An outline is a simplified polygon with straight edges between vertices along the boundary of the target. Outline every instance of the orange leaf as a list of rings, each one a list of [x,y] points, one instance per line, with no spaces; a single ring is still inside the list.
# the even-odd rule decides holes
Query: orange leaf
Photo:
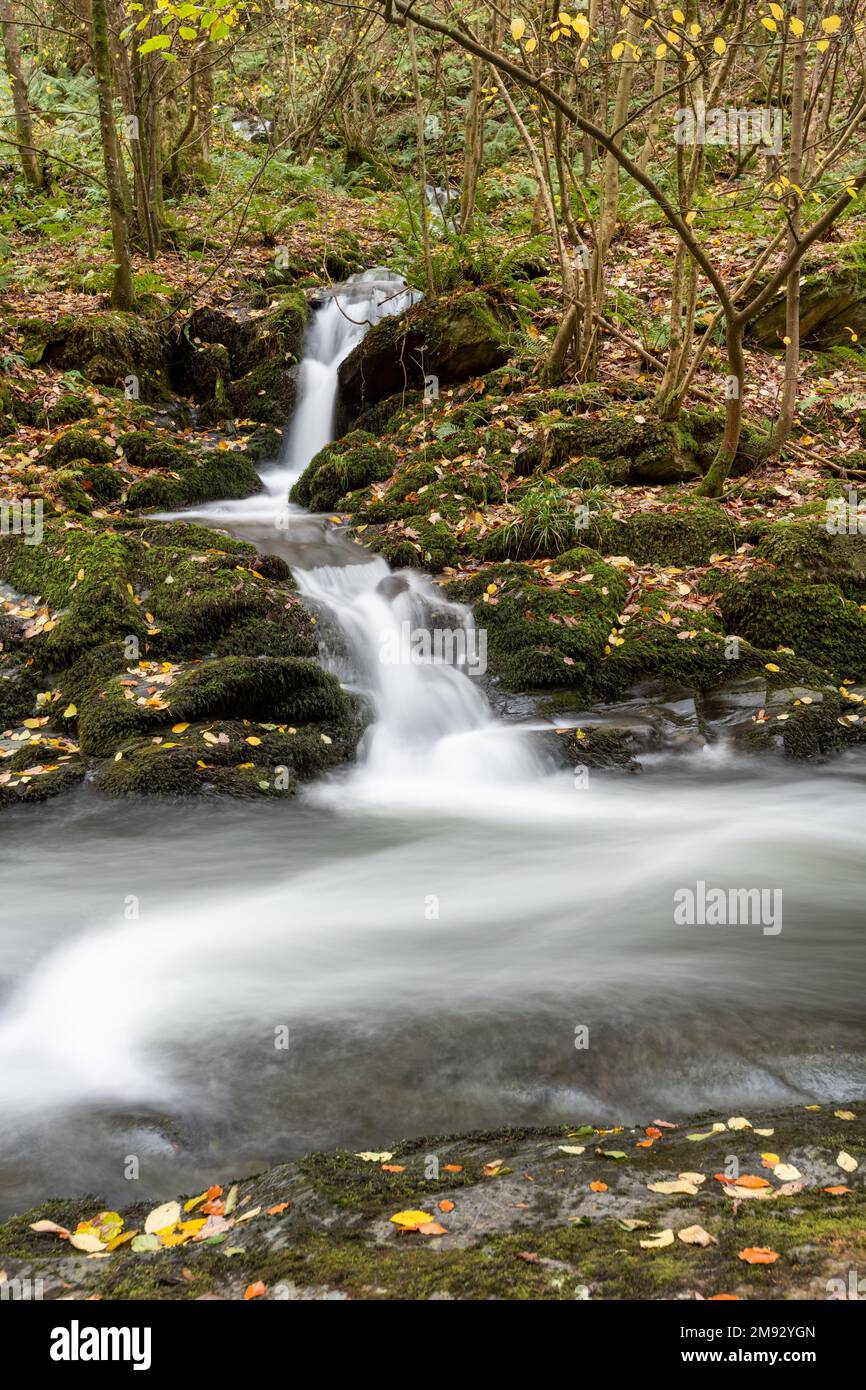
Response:
[[[464,1171],[464,1166],[457,1164],[448,1164],[444,1166],[444,1172],[457,1173]]]
[[[454,1202],[448,1199],[442,1199],[438,1204],[438,1208],[443,1212],[449,1212],[453,1210],[455,1205]]]
[[[754,1189],[767,1188],[772,1185],[767,1180],[758,1176],[746,1174],[734,1179],[726,1179],[725,1181],[729,1184],[741,1187]]]
[[[590,1189],[594,1192],[605,1192],[609,1190],[607,1184],[602,1181],[595,1180],[590,1183]]]
[[[267,1214],[272,1215],[280,1214],[291,1206],[291,1203],[285,1201],[267,1209]]]
[[[740,1301],[739,1296],[726,1293],[720,1293],[712,1296],[706,1301]]]
[[[503,1166],[504,1160],[500,1159],[496,1159],[484,1165],[483,1172],[485,1176],[495,1176]]]
[[[738,1258],[750,1264],[772,1264],[780,1257],[779,1253],[767,1248],[759,1247],[749,1247],[738,1253]]]
[[[433,1221],[420,1225],[416,1228],[419,1234],[423,1236],[432,1237],[442,1236],[448,1233],[446,1229],[437,1222]]]
[[[643,1148],[649,1148],[653,1146],[654,1141],[651,1137],[637,1142],[635,1146]]]
[[[247,1301],[264,1296],[266,1289],[265,1284],[260,1280],[249,1285],[246,1289],[244,1295],[244,1300]]]
[[[389,1173],[400,1173],[405,1172],[405,1166],[400,1165],[384,1163],[380,1165],[382,1171]]]
[[[662,1136],[662,1132],[657,1128],[650,1126],[645,1129],[645,1132],[648,1137],[652,1139],[660,1139]]]
[[[824,1192],[830,1195],[837,1196],[845,1195],[851,1192],[851,1189],[843,1185],[839,1185],[835,1186],[830,1186],[823,1188]]]

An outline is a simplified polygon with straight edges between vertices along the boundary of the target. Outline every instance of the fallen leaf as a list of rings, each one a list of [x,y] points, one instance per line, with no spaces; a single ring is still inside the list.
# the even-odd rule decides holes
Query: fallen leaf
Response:
[[[419,1225],[416,1229],[422,1236],[431,1237],[436,1237],[448,1234],[447,1229],[437,1222],[429,1220],[425,1223]]]
[[[361,1152],[354,1155],[357,1158],[366,1162],[376,1162],[381,1163],[389,1161],[394,1155],[390,1152]]]
[[[698,1245],[704,1247],[719,1243],[718,1239],[699,1225],[694,1225],[682,1229],[677,1232],[679,1240],[687,1244]]]
[[[263,1297],[266,1291],[266,1285],[260,1280],[248,1285],[244,1293],[244,1300],[247,1301]]]
[[[768,1248],[760,1247],[748,1247],[738,1253],[738,1258],[750,1264],[771,1264],[780,1258],[779,1253]]]
[[[845,1151],[840,1151],[836,1158],[836,1164],[846,1172],[855,1172],[858,1168],[858,1161]]]
[[[640,1241],[641,1248],[648,1249],[659,1249],[667,1247],[673,1244],[675,1239],[674,1233],[672,1229],[666,1229],[659,1232],[655,1235],[645,1240]]]
[[[571,1155],[577,1156],[583,1154],[585,1151],[585,1146],[580,1146],[560,1145],[558,1151]]]
[[[698,1195],[698,1188],[695,1184],[679,1180],[672,1180],[647,1184],[647,1189],[653,1192],[668,1195],[679,1194],[693,1196]]]
[[[590,1190],[594,1192],[607,1192],[609,1189],[607,1184],[598,1180],[590,1182]]]
[[[146,1219],[144,1228],[145,1234],[151,1234],[174,1226],[179,1219],[181,1210],[179,1202],[171,1201],[151,1211]]]
[[[421,1225],[431,1224],[431,1215],[427,1212],[416,1210],[405,1210],[395,1214],[389,1219],[394,1223],[403,1228],[411,1230],[418,1229]]]
[[[438,1206],[439,1210],[445,1213],[454,1210],[455,1205],[453,1201],[449,1199],[443,1199],[439,1201]]]

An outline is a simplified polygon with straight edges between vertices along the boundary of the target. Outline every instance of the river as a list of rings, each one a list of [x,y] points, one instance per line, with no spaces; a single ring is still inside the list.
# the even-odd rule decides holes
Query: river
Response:
[[[494,715],[483,682],[450,663],[383,659],[406,627],[471,631],[471,617],[418,572],[392,573],[384,561],[348,541],[332,523],[287,505],[288,486],[333,432],[339,363],[375,318],[407,306],[403,285],[376,271],[357,278],[313,314],[299,375],[299,399],[281,460],[264,468],[261,494],[185,513],[285,556],[307,601],[323,614],[323,660],[369,701],[373,716],[355,763],[284,803],[108,801],[85,787],[65,799],[6,813],[0,901],[0,1215],[54,1195],[96,1192],[113,1204],[189,1191],[323,1146],[383,1147],[390,1138],[519,1123],[653,1121],[717,1107],[749,1115],[777,1104],[864,1096],[864,761],[852,757],[823,768],[739,756],[727,743],[651,758],[641,776],[593,773],[585,786],[552,765],[532,714]],[[674,893],[698,882],[781,892],[781,927],[677,925]]]

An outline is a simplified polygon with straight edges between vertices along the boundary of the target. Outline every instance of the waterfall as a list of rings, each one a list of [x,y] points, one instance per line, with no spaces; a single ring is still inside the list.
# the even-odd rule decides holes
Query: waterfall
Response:
[[[386,316],[404,312],[419,297],[400,277],[378,267],[357,276],[323,296],[310,317],[297,379],[297,401],[280,461],[261,470],[265,491],[252,497],[165,516],[192,518],[228,529],[288,559],[303,597],[327,610],[337,622],[350,653],[354,680],[373,705],[374,721],[363,741],[351,792],[368,806],[451,804],[466,793],[538,776],[538,765],[521,732],[496,721],[476,680],[486,670],[486,633],[476,631],[470,608],[447,600],[430,578],[414,570],[392,571],[386,561],[341,537],[324,518],[315,518],[287,501],[288,491],[312,459],[334,437],[339,366],[372,326]],[[323,650],[324,659],[335,667],[334,653]],[[332,790],[328,785],[317,793],[327,799]],[[344,799],[348,788],[342,783],[339,794]]]

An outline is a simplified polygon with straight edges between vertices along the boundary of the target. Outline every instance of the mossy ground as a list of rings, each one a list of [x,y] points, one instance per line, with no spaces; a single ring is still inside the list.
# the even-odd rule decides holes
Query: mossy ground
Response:
[[[99,1295],[105,1299],[241,1298],[247,1285],[261,1279],[268,1298],[345,1297],[356,1299],[685,1299],[727,1293],[743,1300],[833,1297],[866,1255],[862,1167],[866,1152],[866,1132],[860,1106],[824,1105],[751,1116],[748,1128],[735,1117],[705,1116],[670,1129],[647,1126],[657,1136],[648,1147],[645,1128],[596,1130],[590,1124],[419,1137],[385,1146],[391,1170],[347,1152],[316,1154],[238,1183],[236,1215],[260,1211],[212,1242],[139,1255],[123,1246],[101,1262],[81,1258],[56,1236],[33,1233],[31,1222],[49,1219],[71,1230],[103,1206],[98,1197],[49,1202],[0,1226],[0,1258],[10,1277],[43,1277],[46,1297]],[[769,1183],[770,1200],[728,1195],[714,1173],[731,1173],[734,1166]],[[400,1231],[390,1218],[400,1210],[426,1211],[446,1231],[439,1237]],[[654,1193],[647,1184],[673,1180],[683,1173],[701,1173],[696,1195]],[[682,1243],[675,1232],[700,1225],[714,1241],[705,1246]],[[123,1213],[126,1230],[142,1229],[149,1207],[140,1204]],[[779,1255],[771,1264],[746,1264],[739,1252],[765,1248]],[[655,1250],[639,1243],[666,1229],[675,1233],[673,1243]],[[795,1167],[801,1176],[793,1185],[767,1165],[778,1161]],[[852,1174],[839,1166],[840,1154],[860,1165]]]

